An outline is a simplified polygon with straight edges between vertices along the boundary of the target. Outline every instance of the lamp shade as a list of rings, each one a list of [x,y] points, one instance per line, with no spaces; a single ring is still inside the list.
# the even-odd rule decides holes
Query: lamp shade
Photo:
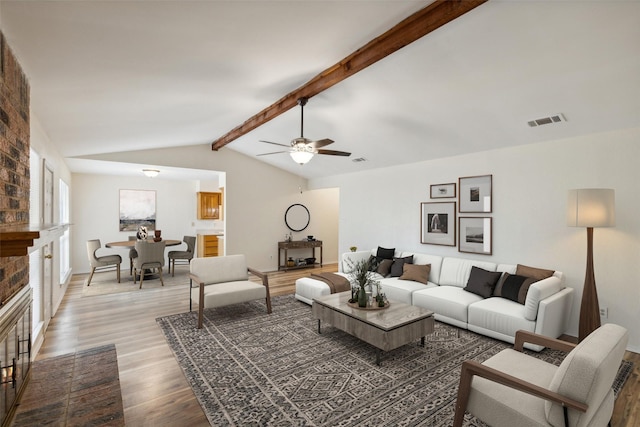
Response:
[[[568,191],[567,216],[567,225],[575,227],[611,227],[615,225],[615,191],[612,189],[576,189]]]

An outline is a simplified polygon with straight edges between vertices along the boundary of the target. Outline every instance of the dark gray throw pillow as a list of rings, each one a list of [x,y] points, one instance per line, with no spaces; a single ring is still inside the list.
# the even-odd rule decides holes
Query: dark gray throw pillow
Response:
[[[485,298],[492,296],[495,287],[502,274],[501,272],[492,272],[473,266],[466,286],[463,290],[476,294]]]
[[[378,259],[393,259],[394,257],[395,252],[395,248],[386,248],[378,247],[376,255]]]
[[[512,275],[505,272],[494,290],[494,296],[502,297],[523,304],[525,303],[527,293],[530,285],[536,282],[537,280],[533,278],[517,275]]]
[[[403,267],[405,263],[413,264],[413,255],[411,255],[403,258],[394,258],[393,260],[393,264],[391,265],[391,269],[390,273],[391,277],[398,277],[402,276],[403,272]]]

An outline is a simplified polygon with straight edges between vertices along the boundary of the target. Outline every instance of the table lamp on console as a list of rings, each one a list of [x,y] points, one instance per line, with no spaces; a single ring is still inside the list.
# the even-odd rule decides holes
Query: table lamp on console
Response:
[[[613,227],[615,223],[615,191],[611,189],[577,189],[568,191],[567,220],[569,226],[578,227],[587,227],[587,256],[585,280],[582,297],[579,322],[579,342],[601,325],[600,314],[593,264],[593,227]]]

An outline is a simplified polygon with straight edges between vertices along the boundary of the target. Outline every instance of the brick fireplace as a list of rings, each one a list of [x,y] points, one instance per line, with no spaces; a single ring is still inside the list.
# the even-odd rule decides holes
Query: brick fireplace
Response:
[[[29,219],[30,173],[29,168],[30,146],[29,84],[15,56],[9,47],[4,35],[0,32],[0,255],[0,328],[0,424],[5,425],[10,423],[15,404],[23,390],[30,372],[31,360],[31,306],[32,298],[29,283],[29,258],[26,252],[26,247],[20,252],[13,249],[17,244],[21,245],[39,234],[28,231]],[[19,253],[19,256],[4,256]]]

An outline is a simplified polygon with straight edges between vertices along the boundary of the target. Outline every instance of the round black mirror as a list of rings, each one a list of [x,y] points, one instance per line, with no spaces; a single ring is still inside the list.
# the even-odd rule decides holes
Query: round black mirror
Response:
[[[310,214],[308,209],[304,205],[300,204],[293,204],[286,210],[285,215],[285,222],[288,228],[293,231],[297,232],[302,231],[308,227],[310,220]]]

